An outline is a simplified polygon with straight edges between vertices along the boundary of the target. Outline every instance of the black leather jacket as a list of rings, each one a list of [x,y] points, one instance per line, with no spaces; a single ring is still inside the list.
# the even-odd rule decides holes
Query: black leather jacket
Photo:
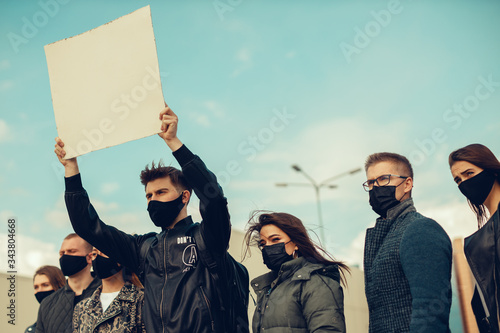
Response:
[[[471,304],[481,333],[491,332],[495,333],[499,333],[497,309],[500,299],[500,240],[500,205],[496,212],[483,227],[470,236],[464,239],[464,251],[470,267],[478,286],[482,292],[486,306],[489,312],[489,316],[486,315],[481,298],[476,286],[473,298]]]
[[[76,233],[101,251],[135,272],[140,273],[141,261],[144,260],[144,274],[145,298],[143,310],[143,317],[147,332],[219,332],[221,323],[220,310],[216,288],[208,270],[199,259],[196,245],[192,236],[193,230],[199,224],[194,224],[190,216],[178,222],[174,228],[162,230],[159,234],[153,232],[145,235],[130,235],[102,222],[90,202],[88,196],[81,183],[80,176],[77,175],[66,179],[66,188],[65,199],[71,222]],[[214,174],[209,171],[199,157],[191,153],[187,147],[183,146],[172,154],[181,166],[184,174],[200,201],[200,210],[203,220],[199,225],[203,237],[209,249],[218,260],[225,260],[229,241],[231,228],[226,200]],[[141,251],[141,246],[145,240],[154,237],[147,252]]]

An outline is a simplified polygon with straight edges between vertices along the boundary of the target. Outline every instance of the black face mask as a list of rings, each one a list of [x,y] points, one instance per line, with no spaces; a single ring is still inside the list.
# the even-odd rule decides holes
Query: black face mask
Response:
[[[151,200],[148,205],[147,209],[149,213],[151,219],[155,225],[162,228],[166,228],[170,227],[183,208],[185,203],[182,203],[182,193],[179,197],[171,201],[165,202]]]
[[[45,300],[45,298],[55,292],[53,291],[55,290],[51,290],[47,291],[40,291],[35,294],[35,296],[38,302],[41,303],[44,298]]]
[[[402,183],[396,186],[374,186],[369,192],[369,202],[374,212],[383,217],[386,218],[388,210],[394,207],[400,203],[400,201],[396,199],[395,195],[396,191],[396,187],[404,183],[404,180]],[[404,197],[406,193],[402,196]]]
[[[482,205],[490,193],[496,179],[495,175],[491,172],[487,170],[483,170],[482,172],[471,178],[462,182],[459,186],[459,188],[463,195],[472,203],[476,205]]]
[[[119,266],[117,262],[109,258],[106,258],[100,255],[97,255],[95,259],[94,259],[92,263],[93,269],[99,279],[105,279],[121,271],[122,267]]]
[[[87,261],[86,256],[81,256],[63,255],[60,259],[60,266],[62,271],[65,276],[71,276],[76,274],[82,270],[88,265]]]
[[[293,256],[288,254],[285,249],[285,243],[279,243],[263,247],[262,252],[264,264],[273,271],[278,271],[282,264],[293,259]]]

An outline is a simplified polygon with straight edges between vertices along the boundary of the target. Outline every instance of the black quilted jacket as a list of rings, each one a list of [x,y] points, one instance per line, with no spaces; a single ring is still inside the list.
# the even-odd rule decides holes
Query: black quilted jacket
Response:
[[[72,321],[74,305],[74,300],[75,294],[66,282],[66,285],[55,292],[43,300],[39,308],[38,317],[36,327],[36,332],[41,333],[45,332],[50,333],[69,333],[73,332]],[[90,285],[82,292],[82,300],[91,296],[96,289],[101,285],[101,279],[94,278]]]

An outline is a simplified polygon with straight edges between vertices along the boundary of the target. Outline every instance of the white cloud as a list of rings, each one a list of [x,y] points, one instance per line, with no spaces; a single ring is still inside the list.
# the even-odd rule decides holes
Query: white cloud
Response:
[[[66,207],[65,201],[63,197],[60,197],[51,209],[45,211],[44,218],[48,224],[54,227],[59,228],[65,228],[69,226],[70,222]],[[92,204],[98,213],[103,213],[110,214],[114,212],[119,211],[119,205],[113,202],[109,203],[104,202],[97,200],[91,200]]]
[[[236,60],[238,64],[238,67],[231,73],[231,77],[236,77],[238,76],[245,71],[251,68],[253,64],[251,51],[247,48],[241,48],[236,52],[235,57]]]
[[[67,227],[70,223],[68,214],[65,205],[63,198],[56,203],[56,206],[51,209],[46,211],[44,218],[48,223],[50,225],[56,228],[62,229]]]
[[[0,81],[0,91],[6,91],[13,87],[14,86],[14,82],[11,80],[4,80]]]
[[[9,141],[11,137],[10,129],[5,120],[1,119],[0,120],[0,143],[3,142]],[[0,86],[0,90],[2,90],[1,88]],[[1,82],[0,84],[1,86]]]
[[[449,235],[451,240],[458,238],[463,238],[469,236],[477,230],[477,221],[475,215],[464,200],[464,202],[455,201],[444,205],[438,206],[427,203],[428,204],[423,204],[419,210],[422,214],[433,219],[438,222]]]
[[[106,183],[102,184],[101,189],[101,193],[107,195],[111,194],[115,192],[120,188],[120,184],[116,182],[112,182],[114,183]]]
[[[15,268],[18,274],[23,275],[32,276],[37,268],[43,265],[53,265],[59,267],[58,258],[59,260],[58,248],[53,244],[40,241],[39,239],[16,234],[15,238],[16,240],[16,249]],[[7,247],[3,245],[0,249],[0,256],[3,258],[7,258]],[[8,235],[0,232],[0,244],[6,244]],[[5,271],[9,270],[6,260],[2,260],[0,268],[1,271]]]
[[[0,71],[3,70],[9,69],[11,66],[10,61],[8,59],[4,59],[0,61]]]
[[[241,62],[246,63],[251,62],[251,56],[250,52],[247,48],[243,48],[239,50],[236,55],[236,59],[240,61]]]
[[[308,126],[301,132],[294,135],[288,135],[286,127],[281,133],[276,134],[273,142],[269,143],[265,149],[257,154],[256,159],[243,165],[244,169],[249,169],[256,176],[252,178],[274,187],[274,182],[301,183],[310,183],[303,175],[291,169],[291,164],[297,164],[314,179],[319,183],[332,177],[357,168],[363,168],[364,161],[369,154],[379,150],[402,151],[401,143],[393,138],[402,136],[407,126],[403,124],[398,124],[392,127],[390,131],[381,131],[369,141],[356,140],[356,138],[365,137],[372,125],[362,120],[364,119],[352,118],[333,118]],[[363,200],[367,199],[362,194],[361,184],[365,176],[363,170],[351,176],[347,175],[331,183],[340,186],[335,190],[322,189],[321,196],[323,200],[336,199]],[[308,188],[290,187],[288,191],[281,189],[280,195],[270,198],[277,204],[312,202],[316,200],[314,195],[297,196],[297,191],[314,191]],[[233,185],[240,187],[237,182]],[[273,164],[273,168],[268,167]]]
[[[32,196],[33,194],[32,192],[25,188],[20,187],[16,187],[9,190],[9,195],[14,196],[12,197],[17,197],[21,198],[21,197],[25,200]]]
[[[188,113],[189,118],[201,126],[207,128],[212,126],[214,118],[219,119],[224,118],[225,114],[223,106],[215,100],[202,100],[204,101],[189,99],[186,104],[186,109],[197,110]]]
[[[189,116],[193,120],[198,124],[204,127],[210,127],[211,125],[211,123],[207,114],[203,114],[196,112],[191,112]]]
[[[220,104],[215,101],[211,100],[207,100],[202,103],[203,107],[204,107],[210,111],[213,115],[219,118],[221,118],[225,115]]]
[[[361,269],[363,268],[363,264],[364,246],[365,240],[366,230],[362,230],[364,231],[359,232],[357,236],[353,239],[348,248],[340,249],[338,257],[343,261],[344,261],[349,265],[357,266]]]
[[[126,212],[115,214],[100,214],[101,219],[103,219],[106,224],[111,225],[115,227],[124,232],[132,234],[142,234],[154,231],[154,226],[147,215],[147,211],[139,211],[135,212]]]
[[[5,221],[16,216],[13,211],[8,210],[4,210],[0,212],[0,217],[2,221]]]

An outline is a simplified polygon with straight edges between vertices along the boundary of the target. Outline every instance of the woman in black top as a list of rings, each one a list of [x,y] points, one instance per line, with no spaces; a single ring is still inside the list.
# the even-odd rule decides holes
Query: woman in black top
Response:
[[[499,214],[500,192],[500,163],[493,153],[485,146],[478,144],[472,144],[452,152],[449,157],[449,163],[452,175],[460,190],[468,200],[470,206],[477,216],[478,230],[464,240],[464,251],[470,267],[476,282],[476,286],[472,302],[472,306],[480,332],[488,332],[499,333],[500,319],[499,313],[500,287],[500,218]]]

